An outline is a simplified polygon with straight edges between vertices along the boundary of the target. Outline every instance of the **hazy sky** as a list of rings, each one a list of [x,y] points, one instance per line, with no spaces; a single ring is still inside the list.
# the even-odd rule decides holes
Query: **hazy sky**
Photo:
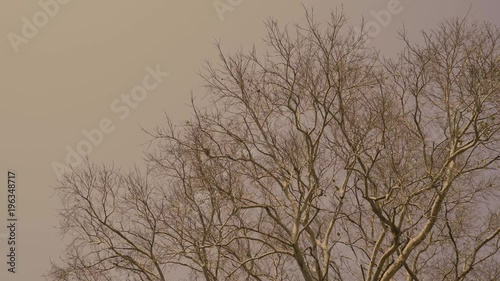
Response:
[[[183,1],[149,0],[134,1],[128,0],[87,1],[69,0],[0,1],[0,35],[4,38],[0,43],[0,183],[0,235],[6,233],[6,174],[9,169],[16,170],[18,179],[18,274],[8,274],[6,263],[7,245],[4,237],[0,236],[0,281],[36,281],[49,267],[50,258],[57,260],[64,246],[56,228],[58,221],[56,214],[59,202],[51,187],[56,184],[56,175],[52,167],[53,162],[66,163],[67,148],[76,149],[81,141],[86,139],[81,130],[91,131],[99,127],[100,120],[110,121],[115,130],[104,135],[102,142],[92,147],[91,160],[127,166],[141,161],[143,145],[149,139],[138,127],[152,128],[164,121],[164,111],[176,120],[188,117],[190,113],[188,106],[191,90],[196,95],[202,94],[201,82],[197,75],[204,61],[217,59],[213,41],[221,38],[226,51],[251,47],[253,43],[259,43],[265,32],[263,21],[272,16],[282,23],[298,23],[304,20],[303,6],[314,8],[318,20],[325,18],[332,9],[341,5],[343,1],[251,0]],[[381,30],[371,43],[389,54],[400,46],[395,39],[396,33],[404,24],[415,37],[419,30],[433,27],[442,19],[457,16],[464,16],[472,2],[471,15],[473,19],[488,21],[500,26],[500,0],[452,1],[373,0],[367,1],[353,0],[343,4],[349,18],[357,25],[364,16],[367,22],[375,20],[374,13],[388,9],[388,4],[398,2],[398,13],[393,15],[385,27],[377,23]],[[134,87],[143,84],[144,77],[157,68],[170,74],[167,78],[157,74],[158,83],[150,79],[149,85],[156,84],[133,109],[121,98],[122,94],[129,95]],[[231,8],[224,12],[214,8],[214,3]],[[47,16],[40,3],[49,3],[46,8],[51,15]],[[127,116],[125,105],[130,111]]]

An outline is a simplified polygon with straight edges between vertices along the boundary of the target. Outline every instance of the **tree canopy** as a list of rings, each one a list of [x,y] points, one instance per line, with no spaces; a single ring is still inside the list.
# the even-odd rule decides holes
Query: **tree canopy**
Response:
[[[275,20],[268,21],[265,53],[254,50],[226,54],[219,45],[220,60],[207,63],[202,71],[206,93],[204,103],[193,102],[192,119],[178,124],[169,119],[166,125],[149,132],[154,148],[147,153],[148,170],[127,171],[90,163],[67,174],[56,189],[62,199],[61,228],[72,239],[61,262],[56,262],[47,276],[50,280],[169,280],[168,273],[182,266],[190,270],[190,280],[315,280],[500,280],[499,164],[500,160],[500,29],[494,25],[462,19],[445,20],[432,31],[422,32],[421,39],[415,44],[403,30],[399,35],[405,47],[393,58],[387,60],[366,43],[366,37],[348,26],[343,12],[334,12],[325,24],[318,23],[307,11],[307,25],[281,28]]]

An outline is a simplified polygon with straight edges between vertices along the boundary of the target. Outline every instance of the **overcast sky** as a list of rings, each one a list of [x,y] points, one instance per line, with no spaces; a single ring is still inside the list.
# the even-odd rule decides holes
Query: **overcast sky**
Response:
[[[65,244],[56,228],[58,221],[56,213],[59,202],[52,189],[57,179],[53,163],[65,164],[68,151],[77,150],[79,143],[87,139],[82,130],[91,131],[103,126],[111,132],[104,134],[101,142],[92,146],[90,160],[126,166],[140,162],[147,137],[138,127],[152,128],[163,123],[165,113],[177,120],[189,117],[190,111],[187,105],[192,90],[195,96],[203,93],[198,75],[204,60],[214,60],[218,57],[212,43],[221,38],[225,50],[229,52],[239,48],[249,48],[255,43],[258,47],[265,33],[263,22],[271,16],[283,24],[303,22],[303,6],[314,9],[318,20],[324,19],[330,11],[341,5],[342,1],[323,0],[311,1],[283,0],[216,0],[178,1],[156,0],[127,0],[87,1],[69,0],[14,1],[0,1],[0,34],[4,38],[0,43],[0,180],[1,184],[0,195],[0,235],[6,234],[6,174],[9,169],[16,171],[18,179],[18,273],[14,275],[7,272],[6,260],[7,246],[4,236],[0,236],[0,281],[37,281],[49,268],[50,258],[57,260]],[[470,18],[500,25],[500,0],[443,0],[439,1],[383,0],[357,1],[344,2],[344,9],[353,24],[359,24],[362,17],[368,22],[372,22],[376,35],[371,43],[389,55],[401,46],[394,37],[404,24],[414,38],[420,30],[431,28],[444,18],[465,15],[471,6]],[[120,98],[124,95],[129,95],[134,87],[142,85],[147,74],[152,77],[150,89],[141,101],[128,103]],[[376,20],[376,14],[395,10],[390,19],[382,17],[381,22]]]

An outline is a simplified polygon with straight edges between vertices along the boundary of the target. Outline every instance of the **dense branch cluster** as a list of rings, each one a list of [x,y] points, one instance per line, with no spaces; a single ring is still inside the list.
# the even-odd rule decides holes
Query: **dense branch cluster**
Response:
[[[500,30],[495,26],[471,23],[462,19],[445,21],[433,31],[423,33],[419,44],[412,43],[403,31],[400,36],[406,47],[393,59],[384,59],[365,43],[365,38],[348,27],[343,13],[334,13],[326,25],[318,25],[308,13],[306,26],[282,28],[274,21],[268,22],[267,53],[261,55],[255,50],[228,55],[221,51],[218,63],[208,63],[203,73],[207,93],[204,105],[193,104],[193,117],[181,125],[171,122],[151,133],[155,149],[148,154],[148,171],[123,172],[116,168],[90,164],[67,175],[57,189],[65,204],[61,212],[63,230],[72,240],[65,253],[64,262],[55,264],[48,276],[51,280],[170,280],[169,271],[182,267],[189,269],[190,280],[304,280],[308,281],[355,280],[500,280],[499,164],[500,160]]]

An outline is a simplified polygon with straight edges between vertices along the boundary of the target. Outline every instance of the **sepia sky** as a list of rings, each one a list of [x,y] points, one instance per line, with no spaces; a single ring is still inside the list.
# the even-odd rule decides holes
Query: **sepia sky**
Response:
[[[57,261],[65,244],[57,229],[59,200],[52,192],[57,180],[53,167],[54,163],[66,164],[67,151],[77,150],[80,143],[88,141],[82,130],[91,132],[103,125],[111,132],[103,134],[102,140],[92,145],[89,157],[92,161],[110,163],[127,168],[136,163],[140,163],[148,136],[141,131],[140,126],[151,129],[164,123],[165,112],[175,120],[188,118],[191,92],[196,96],[203,95],[202,82],[198,75],[205,60],[217,60],[214,40],[221,39],[223,48],[229,52],[242,48],[251,48],[254,43],[262,51],[261,39],[265,36],[264,21],[271,16],[283,24],[303,22],[304,18],[304,7],[313,8],[317,19],[322,20],[334,9],[342,4],[352,24],[359,24],[363,16],[367,22],[375,22],[380,29],[370,44],[383,50],[383,55],[389,55],[402,46],[395,38],[404,23],[413,38],[417,38],[419,30],[432,28],[442,19],[457,16],[464,17],[471,6],[470,18],[500,25],[500,2],[496,0],[421,0],[417,1],[405,0],[336,1],[328,0],[305,1],[291,0],[223,0],[209,1],[127,0],[87,1],[70,0],[10,1],[0,2],[0,71],[0,210],[0,281],[37,281],[49,269],[50,259]],[[7,272],[6,256],[7,252],[6,233],[6,186],[8,169],[17,173],[17,212],[18,272],[14,275]],[[132,89],[143,84],[145,79],[149,81],[150,88],[141,101],[128,103],[122,99],[122,95],[130,96]],[[376,23],[374,13],[388,9],[388,4],[398,2],[399,14],[393,14],[387,24]],[[41,3],[51,3],[49,16],[43,19]],[[218,3],[230,5],[230,10],[219,12],[213,6]],[[33,30],[26,26],[26,19],[33,24],[33,15],[40,25]],[[173,276],[171,280],[179,280],[181,274]],[[156,68],[160,69],[160,74],[152,75]],[[30,38],[23,36],[23,26]]]

